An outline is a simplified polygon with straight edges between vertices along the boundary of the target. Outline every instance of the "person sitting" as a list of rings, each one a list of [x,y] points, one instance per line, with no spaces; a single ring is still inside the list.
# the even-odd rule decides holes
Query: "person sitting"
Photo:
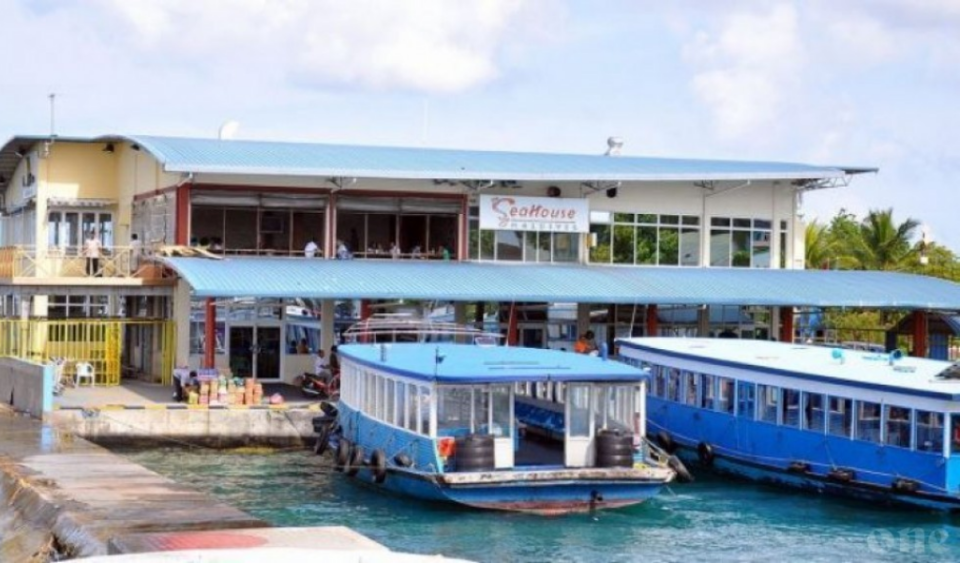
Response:
[[[589,354],[598,350],[594,339],[595,337],[593,330],[589,330],[579,336],[574,346],[574,352],[582,354]]]
[[[342,240],[338,240],[337,243],[336,255],[337,259],[342,260],[347,260],[351,258],[351,255],[346,245]]]
[[[389,251],[392,259],[399,259],[401,254],[400,247],[395,243],[397,242],[392,242]]]
[[[296,347],[296,354],[308,354],[309,352],[307,341],[304,337],[299,342]]]
[[[315,241],[312,237],[308,242],[304,248],[304,256],[308,258],[313,258],[317,255],[319,248]]]
[[[328,382],[332,377],[332,373],[330,369],[330,364],[329,360],[326,356],[324,350],[319,348],[315,358],[314,369],[315,375]]]

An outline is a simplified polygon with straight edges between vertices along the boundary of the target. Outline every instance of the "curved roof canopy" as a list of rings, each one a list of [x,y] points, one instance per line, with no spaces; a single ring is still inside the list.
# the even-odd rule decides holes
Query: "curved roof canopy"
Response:
[[[362,146],[332,144],[233,140],[147,136],[103,137],[103,140],[124,140],[139,145],[157,158],[167,172],[407,179],[585,181],[672,181],[771,180],[795,180],[799,182],[839,178],[865,172],[876,172],[875,168],[816,166],[794,163],[710,160],[591,155]]]
[[[162,259],[188,281],[197,297],[240,297],[342,299],[423,299],[461,301],[552,302],[701,305],[826,306],[960,310],[960,284],[930,277],[890,272],[757,269],[505,264],[410,260],[338,260],[295,258],[243,257],[222,259],[173,257]]]

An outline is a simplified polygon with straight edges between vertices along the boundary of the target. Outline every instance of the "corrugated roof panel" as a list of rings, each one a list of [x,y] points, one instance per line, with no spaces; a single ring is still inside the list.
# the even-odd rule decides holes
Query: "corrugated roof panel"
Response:
[[[200,258],[169,258],[163,259],[186,279],[198,297],[256,297],[361,299],[427,299],[467,301],[559,302],[700,305],[774,305],[876,307],[960,310],[960,284],[924,276],[888,272],[651,267],[509,264],[404,260],[330,260],[298,258],[239,257],[216,260]]]
[[[122,137],[139,144],[158,158],[168,172],[366,177],[370,178],[575,181],[733,180],[766,179],[819,179],[842,177],[848,172],[842,168],[791,163],[657,158],[641,157],[482,151],[341,145],[330,144],[228,140],[147,136]]]

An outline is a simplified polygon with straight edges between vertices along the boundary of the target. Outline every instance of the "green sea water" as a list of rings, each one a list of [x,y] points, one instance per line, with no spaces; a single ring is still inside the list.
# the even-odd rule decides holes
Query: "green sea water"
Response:
[[[396,551],[460,557],[480,562],[684,562],[801,561],[805,563],[846,561],[935,562],[960,561],[960,515],[885,507],[702,475],[692,484],[677,484],[641,506],[586,515],[546,517],[473,510],[397,497],[356,483],[332,469],[328,458],[317,458],[304,449],[265,454],[186,449],[155,449],[119,453],[176,481],[208,493],[277,526],[346,525]],[[322,547],[323,535],[317,535],[317,545]]]

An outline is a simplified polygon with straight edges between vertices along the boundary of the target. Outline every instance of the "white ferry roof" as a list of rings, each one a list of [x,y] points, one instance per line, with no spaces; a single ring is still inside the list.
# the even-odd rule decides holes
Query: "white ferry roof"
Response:
[[[338,352],[342,358],[393,374],[425,381],[449,384],[468,384],[555,381],[582,381],[586,382],[607,381],[638,382],[648,377],[644,371],[620,362],[605,360],[599,357],[547,349],[459,344],[437,344],[398,343],[386,345],[381,357],[381,344],[351,344],[338,347]]]
[[[764,373],[903,393],[952,400],[960,400],[960,379],[947,379],[941,376],[946,370],[955,370],[959,367],[949,362],[922,358],[904,357],[890,364],[888,354],[834,348],[825,346],[783,343],[770,341],[729,339],[648,337],[617,340],[622,352],[628,349],[657,353],[676,358],[708,363],[723,367],[743,368]],[[842,354],[842,363],[834,354]]]

